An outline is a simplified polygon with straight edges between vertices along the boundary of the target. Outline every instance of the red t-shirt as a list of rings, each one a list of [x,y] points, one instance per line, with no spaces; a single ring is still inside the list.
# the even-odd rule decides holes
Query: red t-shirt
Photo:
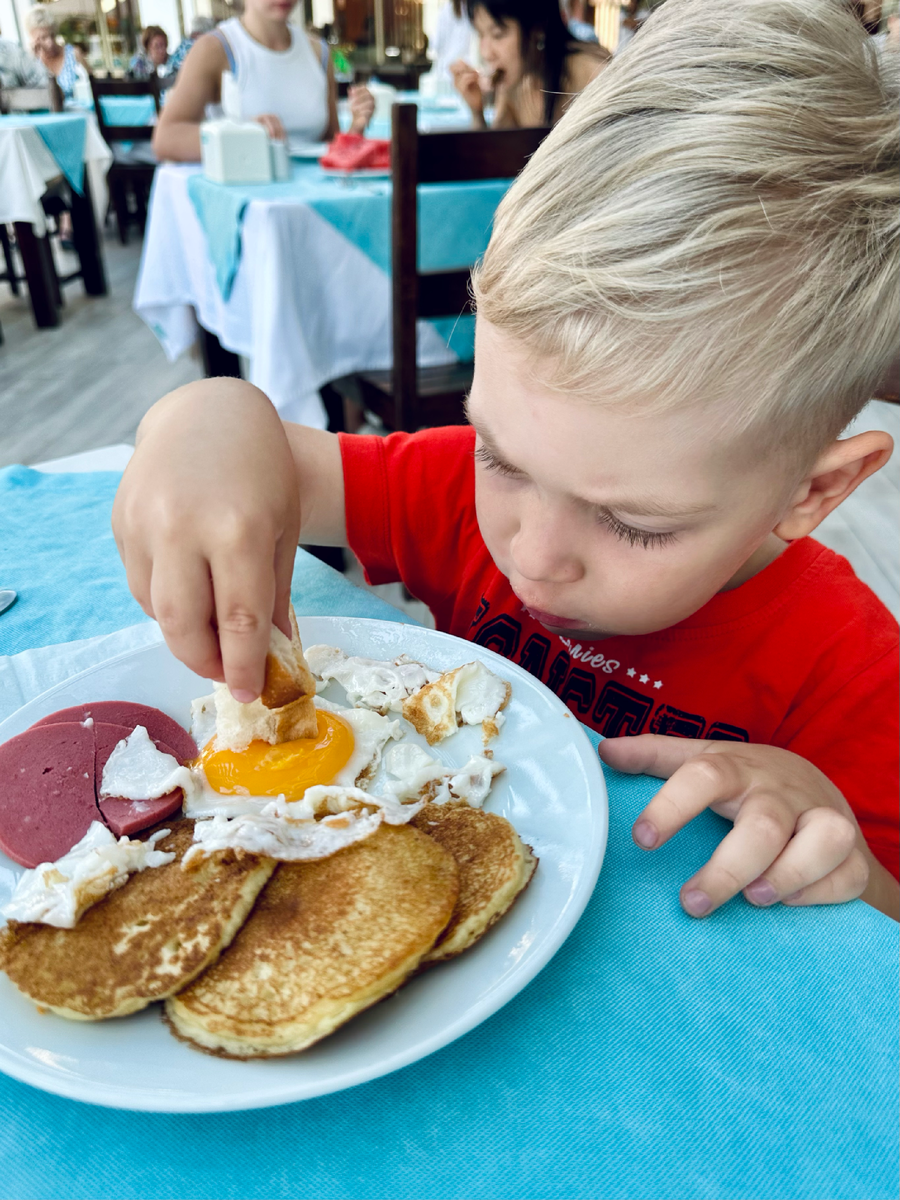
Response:
[[[645,733],[773,744],[808,758],[838,786],[851,805],[874,855],[896,876],[898,866],[898,626],[889,612],[842,558],[809,537],[794,542],[770,565],[739,587],[718,594],[694,614],[671,628],[647,635],[612,637],[586,644],[550,633],[526,613],[490,556],[479,531],[474,504],[473,431],[463,426],[385,437],[341,436],[349,542],[373,584],[400,581],[433,611],[438,628],[490,648],[519,663],[554,690],[580,720],[607,737]]]

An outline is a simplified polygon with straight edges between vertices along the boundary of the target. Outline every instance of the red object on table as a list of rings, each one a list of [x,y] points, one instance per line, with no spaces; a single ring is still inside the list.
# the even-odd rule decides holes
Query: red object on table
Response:
[[[319,161],[321,166],[331,170],[352,171],[364,169],[391,169],[391,145],[388,139],[370,139],[358,134],[348,133],[339,133],[331,143],[327,152]]]

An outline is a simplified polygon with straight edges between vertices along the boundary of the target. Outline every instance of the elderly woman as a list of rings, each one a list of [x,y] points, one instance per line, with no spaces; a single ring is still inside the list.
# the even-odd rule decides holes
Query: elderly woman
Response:
[[[36,6],[28,11],[25,21],[33,54],[54,78],[66,99],[71,99],[77,82],[89,80],[83,53],[78,47],[60,41],[57,26],[53,16],[42,7]]]
[[[485,78],[463,60],[451,66],[456,88],[472,112],[475,127],[485,127],[484,90],[494,91],[494,128],[552,125],[559,120],[574,95],[583,90],[611,57],[597,44],[574,39],[562,19],[558,0],[467,0],[467,11],[478,35],[480,56],[489,75]]]
[[[141,35],[142,50],[133,57],[129,65],[128,75],[136,80],[146,80],[157,74],[165,74],[168,61],[168,38],[166,33],[158,24],[145,27]]]
[[[186,58],[155,130],[153,144],[158,158],[183,161],[200,160],[200,123],[221,104],[222,75],[231,71],[241,118],[260,122],[272,138],[312,142],[328,141],[337,131],[337,91],[327,45],[288,21],[295,0],[245,0],[242,15],[225,21],[211,33],[200,37]],[[374,100],[367,88],[351,88],[352,132],[363,132],[374,110]]]

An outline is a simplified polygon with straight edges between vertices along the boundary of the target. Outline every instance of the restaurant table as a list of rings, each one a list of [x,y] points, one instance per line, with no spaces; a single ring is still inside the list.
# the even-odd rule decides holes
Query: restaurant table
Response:
[[[757,910],[739,898],[703,921],[691,920],[678,907],[678,886],[720,839],[726,823],[706,812],[660,850],[648,855],[631,843],[630,826],[660,781],[606,771],[610,812],[607,854],[594,894],[569,939],[528,987],[482,1025],[416,1064],[350,1090],[274,1109],[198,1115],[103,1111],[0,1077],[0,1195],[11,1200],[131,1199],[421,1200],[880,1200],[897,1197],[897,925],[858,901],[835,907]],[[20,598],[0,619],[0,676],[0,718],[74,671],[158,636],[130,597],[108,525],[118,471],[75,472],[77,467],[121,466],[128,450],[66,460],[54,474],[14,466],[0,472],[0,587],[15,587]],[[293,602],[301,613],[408,619],[300,551],[293,579]],[[48,650],[52,642],[100,637]]]
[[[70,188],[73,237],[85,291],[90,295],[105,295],[107,289],[98,230],[105,214],[106,195],[105,174],[113,157],[99,133],[93,114],[79,113],[0,116],[0,223],[14,224],[36,324],[41,328],[58,325],[62,300],[46,233],[46,220],[41,201],[49,186],[64,179]]]
[[[172,362],[195,342],[199,327],[215,335],[223,347],[249,360],[249,378],[271,398],[283,417],[313,426],[326,424],[318,389],[331,380],[361,370],[389,368],[392,360],[390,282],[390,179],[326,175],[314,161],[294,162],[292,181],[254,186],[217,184],[205,179],[197,165],[162,165],[155,177],[133,307],[157,336]],[[420,264],[425,270],[470,266],[486,248],[495,209],[509,185],[508,180],[423,186],[420,190]],[[418,361],[424,367],[472,358],[474,326],[471,316],[418,324]],[[421,129],[458,127],[461,119],[457,110],[421,107]]]

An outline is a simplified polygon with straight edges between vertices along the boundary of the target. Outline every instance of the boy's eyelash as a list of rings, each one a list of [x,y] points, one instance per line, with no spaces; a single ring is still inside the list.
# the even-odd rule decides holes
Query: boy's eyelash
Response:
[[[517,477],[521,474],[517,469],[506,463],[494,457],[486,447],[482,445],[476,448],[475,453],[476,458],[488,469],[498,474],[510,477]]]
[[[673,532],[660,532],[656,533],[640,529],[626,524],[606,510],[597,510],[597,521],[607,526],[617,537],[633,546],[640,545],[645,548],[663,546],[675,540],[677,535]],[[482,445],[475,448],[475,456],[486,469],[507,477],[519,477],[521,473],[515,468],[492,455],[486,447]]]
[[[677,535],[673,532],[660,532],[656,533],[640,529],[623,523],[611,513],[605,510],[598,510],[597,515],[597,520],[608,527],[617,537],[633,546],[640,545],[645,548],[652,546],[658,547],[668,544],[676,539]]]

